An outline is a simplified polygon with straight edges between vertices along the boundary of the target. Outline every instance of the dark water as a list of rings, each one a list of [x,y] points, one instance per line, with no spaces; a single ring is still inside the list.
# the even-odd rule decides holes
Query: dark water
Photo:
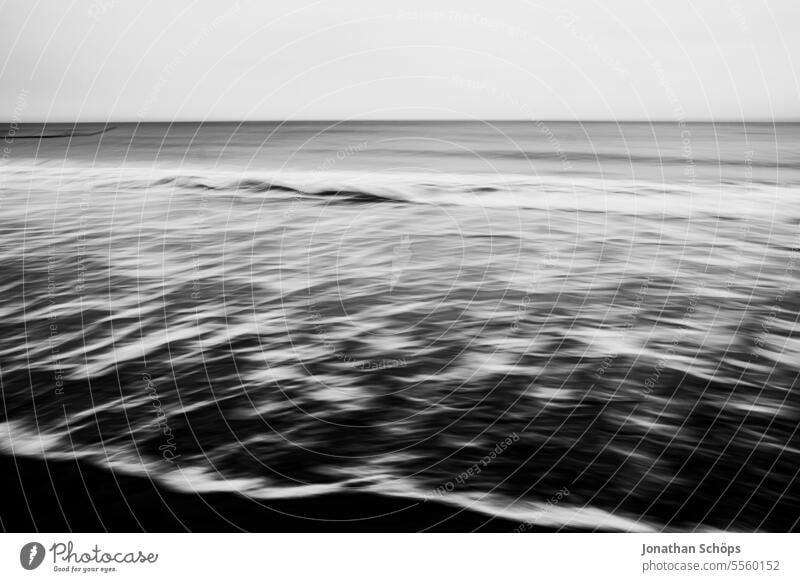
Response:
[[[0,444],[7,454],[52,459],[73,459],[148,477],[183,491],[235,491],[266,500],[350,490],[441,502],[535,525],[630,530],[694,529],[793,530],[800,516],[800,395],[797,384],[800,353],[800,125],[373,122],[355,123],[120,125],[101,135],[35,140],[41,128],[25,126],[6,140],[0,176],[0,282],[2,413]]]

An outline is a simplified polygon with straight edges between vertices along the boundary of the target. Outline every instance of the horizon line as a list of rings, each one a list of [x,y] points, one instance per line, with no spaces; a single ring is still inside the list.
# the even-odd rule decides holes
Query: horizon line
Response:
[[[786,118],[731,118],[715,119],[703,118],[681,119],[607,119],[601,118],[579,119],[551,118],[534,119],[526,118],[391,118],[357,119],[318,118],[298,119],[179,119],[175,120],[163,119],[133,120],[126,119],[110,120],[35,120],[31,121],[9,120],[0,121],[1,125],[62,124],[127,124],[172,124],[185,123],[189,124],[234,123],[242,124],[249,123],[330,123],[334,124],[349,123],[404,123],[447,122],[458,123],[462,122],[483,123],[610,123],[621,124],[627,123],[660,124],[703,123],[711,124],[754,123],[768,124],[791,123],[800,123],[800,117],[788,117]]]

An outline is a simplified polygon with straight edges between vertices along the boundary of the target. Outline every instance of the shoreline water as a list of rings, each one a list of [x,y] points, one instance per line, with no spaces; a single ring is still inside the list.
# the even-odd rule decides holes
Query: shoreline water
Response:
[[[189,494],[176,492],[157,485],[145,477],[136,477],[104,470],[82,463],[63,461],[52,462],[1,455],[0,470],[5,477],[4,493],[0,506],[0,529],[6,532],[177,532],[422,532],[512,532],[518,523],[441,503],[356,492],[350,492],[281,500],[255,500],[236,493]],[[532,528],[532,532],[553,532],[552,528]]]

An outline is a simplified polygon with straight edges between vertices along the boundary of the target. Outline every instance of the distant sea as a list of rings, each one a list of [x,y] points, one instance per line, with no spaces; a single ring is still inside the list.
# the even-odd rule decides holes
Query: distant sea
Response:
[[[503,520],[509,530],[694,531],[793,531],[800,520],[800,325],[800,124],[493,122],[416,121],[13,126],[6,129],[0,164],[0,388],[0,452],[21,462],[78,462],[90,471],[138,478],[173,492],[228,493],[267,505],[291,501],[298,529],[317,530],[320,500],[361,494],[425,511],[426,504]],[[357,528],[369,529],[371,516],[360,513]]]

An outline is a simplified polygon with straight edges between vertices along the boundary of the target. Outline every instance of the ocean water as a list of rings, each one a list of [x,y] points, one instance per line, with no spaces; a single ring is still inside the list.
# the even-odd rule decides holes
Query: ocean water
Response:
[[[75,460],[148,478],[179,491],[233,491],[265,501],[357,490],[474,510],[519,521],[521,531],[535,526],[633,531],[692,530],[785,531],[797,529],[800,516],[800,386],[800,124],[787,124],[476,122],[231,123],[227,124],[119,124],[98,135],[87,125],[71,136],[57,127],[18,126],[7,130],[0,169],[0,316],[0,379],[2,386],[0,449],[9,455]]]

